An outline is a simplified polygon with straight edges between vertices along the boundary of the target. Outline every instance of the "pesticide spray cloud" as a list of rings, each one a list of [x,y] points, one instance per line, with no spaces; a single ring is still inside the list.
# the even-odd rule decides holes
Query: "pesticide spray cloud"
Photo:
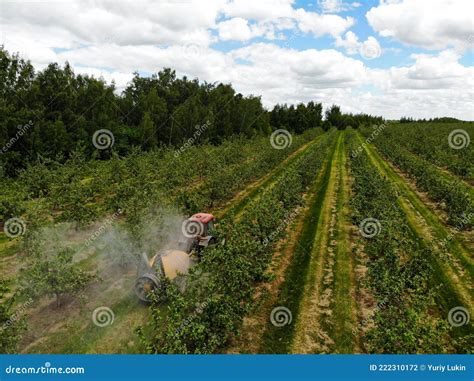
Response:
[[[100,235],[96,235],[94,241],[88,241],[87,249],[93,251],[98,257],[98,262],[105,263],[103,267],[106,271],[110,271],[110,266],[128,272],[131,270],[136,271],[137,266],[142,255],[144,252],[148,258],[167,249],[176,249],[178,243],[181,237],[181,225],[184,218],[177,210],[167,207],[156,207],[150,209],[145,213],[141,214],[139,222],[135,223],[131,226],[127,221],[125,216],[125,221],[118,219],[112,222]]]
[[[170,207],[155,207],[141,213],[139,222],[131,225],[127,220],[126,210],[117,212],[84,228],[78,229],[73,223],[63,223],[39,229],[37,236],[40,246],[40,252],[45,256],[53,256],[65,247],[71,248],[75,251],[74,262],[87,261],[100,278],[102,286],[107,283],[116,291],[127,293],[132,292],[132,287],[141,255],[144,253],[149,257],[169,249],[176,249],[179,241],[182,237],[181,227],[185,217],[175,209]]]

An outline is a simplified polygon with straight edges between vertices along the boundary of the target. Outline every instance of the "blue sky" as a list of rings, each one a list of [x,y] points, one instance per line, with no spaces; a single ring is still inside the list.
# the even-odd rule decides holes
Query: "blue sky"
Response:
[[[93,0],[21,1],[0,3],[1,42],[8,50],[19,53],[41,70],[50,62],[69,62],[77,72],[102,77],[107,81],[115,81],[119,93],[136,72],[147,76],[166,67],[174,68],[178,74],[211,82],[231,83],[238,92],[260,96],[267,108],[277,103],[320,102],[327,106],[337,102],[345,111],[370,113],[392,118],[403,116],[421,117],[452,116],[464,119],[473,119],[474,76],[473,59],[473,0],[372,0],[368,1],[316,0],[309,1],[297,0],[140,0],[136,2],[121,0]]]
[[[372,8],[378,6],[379,1],[373,0],[358,2],[359,6],[353,7],[354,1],[340,1],[347,9],[337,12],[338,15],[346,17],[353,17],[356,23],[350,28],[360,39],[365,40],[370,36],[376,36],[383,47],[384,53],[376,59],[367,60],[366,65],[373,68],[389,68],[393,66],[408,65],[414,62],[411,54],[431,54],[432,50],[404,44],[392,38],[380,36],[369,24],[366,17],[366,13]],[[316,38],[309,33],[295,33],[292,31],[283,31],[287,40],[277,40],[276,43],[283,47],[289,45],[291,48],[299,50],[312,49],[335,49],[344,53],[344,49],[340,47],[334,46],[334,40],[329,36],[323,36]],[[263,38],[256,38],[249,41],[243,42],[232,41],[218,42],[212,45],[217,49],[226,52],[249,44],[256,41],[261,41],[266,40]],[[310,12],[324,12],[324,8],[322,4],[316,0],[311,1],[299,0],[293,3],[295,8],[302,8]],[[474,62],[473,59],[473,49],[463,52],[459,62],[465,66],[472,66]],[[230,19],[222,15],[221,20]],[[216,36],[218,32],[214,32]]]

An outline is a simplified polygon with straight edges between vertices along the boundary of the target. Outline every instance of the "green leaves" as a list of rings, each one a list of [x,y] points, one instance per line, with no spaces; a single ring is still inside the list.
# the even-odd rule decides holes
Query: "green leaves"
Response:
[[[49,257],[42,255],[36,256],[22,274],[22,289],[25,294],[35,297],[48,296],[55,296],[58,308],[61,304],[61,296],[65,294],[77,295],[82,292],[90,281],[97,277],[87,273],[81,269],[77,264],[73,264],[73,252],[70,248],[65,248],[60,250],[57,254]]]
[[[374,140],[374,143],[383,154],[414,181],[419,189],[425,192],[440,205],[444,205],[444,208],[448,215],[448,223],[460,230],[469,230],[472,226],[472,222],[465,217],[474,214],[474,202],[472,189],[454,176],[445,173],[431,163],[448,168],[461,176],[467,176],[473,165],[472,163],[474,159],[472,146],[469,145],[461,150],[454,150],[448,146],[448,133],[455,127],[452,125],[432,124],[419,124],[411,125],[402,124],[398,125],[391,125],[383,131],[381,136]],[[462,127],[473,132],[472,124],[466,123]],[[462,165],[466,170],[455,171]],[[409,149],[422,156],[421,157],[411,153]],[[364,134],[369,132],[364,128]]]
[[[0,283],[0,353],[5,354],[12,353],[16,353],[18,342],[20,341],[22,332],[26,329],[26,326],[22,314],[23,313],[22,306],[16,303],[17,299],[16,295],[12,296],[8,295],[10,291],[5,281],[1,280]]]
[[[371,163],[370,159],[364,150],[358,156],[352,158],[350,164],[353,181],[353,195],[351,203],[354,210],[354,224],[358,225],[364,218],[371,217],[377,219],[381,224],[381,232],[370,239],[364,239],[364,251],[369,257],[366,283],[377,303],[371,318],[372,328],[363,327],[365,350],[371,353],[444,353],[452,344],[447,336],[447,323],[431,312],[439,307],[435,305],[435,298],[439,299],[438,290],[433,285],[432,268],[429,260],[433,260],[433,253],[419,242],[408,226],[405,214],[397,202],[398,194],[392,183],[381,176]],[[349,138],[352,150],[356,145],[354,133],[350,131]]]

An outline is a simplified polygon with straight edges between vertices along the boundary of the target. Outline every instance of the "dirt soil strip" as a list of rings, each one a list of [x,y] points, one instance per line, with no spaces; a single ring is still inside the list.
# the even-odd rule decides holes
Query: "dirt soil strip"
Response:
[[[398,200],[407,217],[409,223],[413,231],[424,244],[434,250],[436,254],[433,263],[438,281],[444,285],[441,291],[443,299],[441,303],[442,310],[448,310],[456,306],[466,306],[473,315],[473,291],[472,282],[473,276],[472,265],[472,259],[466,247],[456,238],[456,234],[437,217],[423,202],[391,165],[384,160],[373,146],[365,143],[364,148],[373,164],[381,174],[391,180],[399,190],[400,196]],[[442,249],[441,244],[451,233],[453,237],[448,244],[448,251]],[[359,141],[363,143],[359,133]]]
[[[283,281],[279,287],[276,297],[272,297],[270,304],[273,312],[273,308],[287,308],[291,313],[291,321],[288,321],[289,324],[282,326],[275,326],[270,322],[271,311],[267,314],[266,321],[266,326],[262,336],[261,343],[258,353],[289,353],[291,349],[291,345],[295,331],[295,321],[299,315],[300,301],[304,297],[305,285],[308,274],[309,264],[311,256],[315,233],[322,213],[325,196],[326,195],[338,139],[336,139],[329,151],[328,158],[317,179],[311,188],[308,194],[308,209],[305,215],[301,231],[290,250],[293,250],[291,261],[284,272]]]

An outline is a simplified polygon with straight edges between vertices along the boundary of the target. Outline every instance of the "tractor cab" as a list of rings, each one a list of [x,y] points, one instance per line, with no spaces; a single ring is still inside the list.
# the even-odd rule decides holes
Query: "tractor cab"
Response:
[[[207,236],[210,230],[213,229],[213,225],[214,217],[212,214],[206,213],[196,213],[187,220],[194,221],[196,221],[201,224],[202,228],[202,234],[199,235],[203,237]]]

